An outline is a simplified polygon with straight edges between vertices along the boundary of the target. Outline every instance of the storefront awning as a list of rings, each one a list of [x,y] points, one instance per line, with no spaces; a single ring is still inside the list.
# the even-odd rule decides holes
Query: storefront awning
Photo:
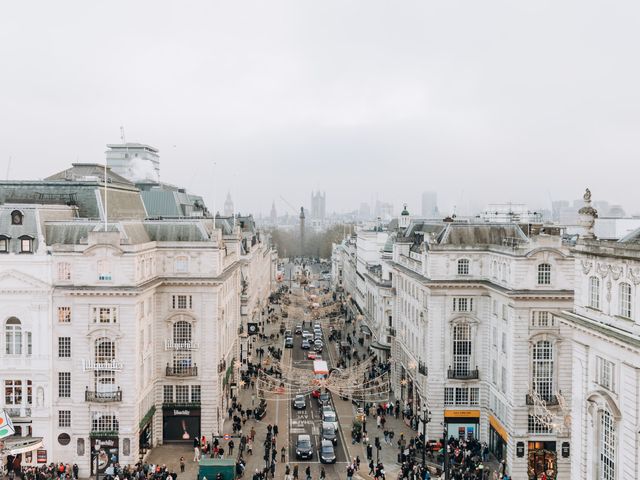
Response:
[[[368,335],[372,335],[372,333],[371,329],[364,323],[360,325],[360,331],[365,334]]]
[[[391,350],[391,346],[382,344],[377,341],[375,341],[369,346],[374,349],[389,351]]]
[[[8,437],[1,441],[0,444],[4,443],[4,448],[0,448],[0,454],[5,455],[11,455],[13,456],[25,453],[42,448],[43,444],[43,440],[42,437],[14,437]]]

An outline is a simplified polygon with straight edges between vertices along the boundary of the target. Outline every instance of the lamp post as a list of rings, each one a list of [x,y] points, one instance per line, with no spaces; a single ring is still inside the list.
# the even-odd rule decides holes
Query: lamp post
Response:
[[[95,476],[96,480],[99,480],[99,474],[98,470],[99,466],[99,461],[100,443],[96,438],[94,446],[95,464]]]
[[[426,469],[426,450],[427,446],[426,435],[426,426],[431,420],[430,416],[431,412],[426,408],[422,411],[423,415],[422,417],[423,427],[423,440],[422,457],[422,461],[423,469]]]
[[[443,435],[444,443],[443,441],[444,455],[444,480],[450,480],[449,471],[449,464],[448,441],[448,434],[446,421],[442,423],[444,427]]]

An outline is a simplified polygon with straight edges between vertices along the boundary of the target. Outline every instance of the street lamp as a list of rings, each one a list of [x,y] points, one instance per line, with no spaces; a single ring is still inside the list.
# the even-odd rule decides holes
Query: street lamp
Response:
[[[427,446],[426,435],[426,426],[431,420],[430,416],[431,412],[426,408],[422,411],[423,433],[423,440],[422,457],[422,461],[423,469],[426,469],[426,450]]]

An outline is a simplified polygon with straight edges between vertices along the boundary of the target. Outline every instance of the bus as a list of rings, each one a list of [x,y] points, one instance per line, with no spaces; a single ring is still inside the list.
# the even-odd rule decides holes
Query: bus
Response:
[[[313,364],[314,376],[317,379],[322,380],[327,378],[329,373],[327,362],[323,360],[314,360]]]

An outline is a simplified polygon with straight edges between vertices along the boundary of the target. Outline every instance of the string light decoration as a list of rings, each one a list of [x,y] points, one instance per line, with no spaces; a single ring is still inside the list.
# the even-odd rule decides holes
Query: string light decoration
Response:
[[[545,401],[538,392],[532,389],[528,394],[532,400],[533,408],[532,415],[537,423],[541,425],[550,432],[555,432],[561,434],[568,433],[571,426],[571,417],[566,400],[561,391],[557,391],[554,395],[558,406],[554,406],[554,410],[550,409],[550,402]]]

